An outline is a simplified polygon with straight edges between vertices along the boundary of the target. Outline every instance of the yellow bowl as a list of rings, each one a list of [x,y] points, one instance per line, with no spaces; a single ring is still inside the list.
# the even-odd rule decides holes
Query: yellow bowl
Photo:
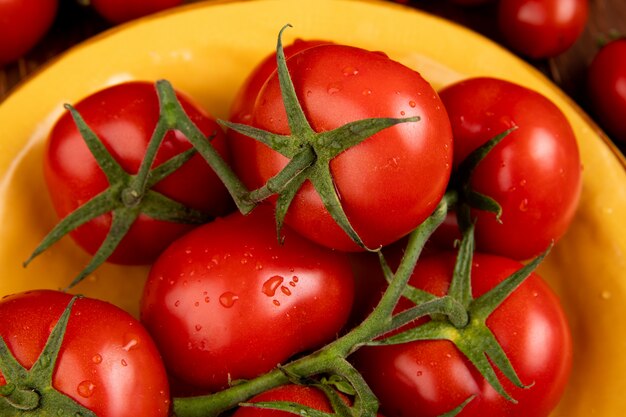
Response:
[[[224,117],[237,89],[250,69],[274,48],[278,29],[288,22],[295,27],[286,32],[285,43],[295,38],[322,38],[384,52],[417,70],[437,88],[468,76],[489,75],[517,82],[542,92],[563,110],[573,126],[580,144],[584,168],[584,183],[580,209],[570,230],[541,267],[541,272],[561,297],[571,322],[575,340],[575,364],[572,380],[554,417],[623,416],[626,411],[626,338],[621,322],[626,316],[626,163],[591,121],[556,87],[533,68],[481,36],[443,20],[391,3],[329,0],[294,1],[268,0],[247,2],[214,2],[198,3],[118,27],[69,51],[22,85],[0,105],[0,296],[31,288],[63,288],[88,259],[67,237],[25,269],[21,264],[56,220],[42,181],[41,162],[44,138],[66,102],[73,103],[104,86],[130,79],[169,79],[175,87],[189,94],[215,116]],[[136,314],[139,295],[148,268],[105,265],[76,289],[80,293],[109,300]]]

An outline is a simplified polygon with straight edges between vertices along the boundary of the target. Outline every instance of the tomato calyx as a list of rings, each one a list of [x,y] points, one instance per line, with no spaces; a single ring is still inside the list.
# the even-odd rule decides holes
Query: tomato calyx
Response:
[[[514,273],[488,292],[477,298],[472,298],[471,271],[474,248],[473,224],[465,232],[459,248],[452,279],[447,295],[439,298],[431,296],[435,299],[451,298],[466,311],[467,321],[453,321],[450,316],[432,316],[430,321],[397,334],[370,342],[368,345],[388,345],[423,340],[449,340],[461,351],[495,390],[509,401],[516,402],[504,388],[495,370],[498,370],[517,387],[527,388],[533,385],[521,381],[503,349],[486,323],[488,318],[505,299],[530,275],[549,252],[550,248]],[[397,322],[393,327],[398,328],[409,323],[416,318],[410,313],[414,307],[393,317]],[[421,303],[428,298],[420,290],[413,292],[419,296],[414,302]]]
[[[275,134],[249,125],[220,120],[219,123],[232,130],[257,140],[291,160],[286,167],[264,186],[251,192],[249,196],[251,201],[258,202],[274,194],[279,195],[276,205],[276,223],[279,236],[286,215],[290,205],[301,186],[308,180],[320,196],[325,207],[335,221],[354,242],[363,248],[368,249],[351,224],[342,206],[340,197],[330,170],[330,162],[341,153],[389,127],[399,124],[419,121],[419,117],[399,118],[374,118],[360,120],[348,123],[333,130],[317,133],[310,125],[299,101],[288,69],[281,38],[285,29],[292,26],[287,24],[279,32],[277,44],[277,71],[282,98],[286,111],[290,134],[286,135]]]
[[[210,220],[211,216],[188,207],[151,189],[159,182],[177,170],[195,154],[196,150],[192,148],[175,156],[155,167],[153,165],[158,150],[167,132],[192,123],[187,116],[181,118],[180,113],[184,112],[170,85],[165,82],[156,82],[156,88],[159,98],[160,113],[158,121],[146,150],[137,174],[128,174],[111,154],[100,139],[88,125],[76,109],[69,104],[65,106],[70,113],[83,139],[106,177],[109,187],[79,207],[64,218],[46,235],[38,246],[24,263],[25,267],[35,258],[63,237],[80,226],[102,215],[111,213],[112,217],[110,230],[91,260],[73,280],[67,288],[73,287],[95,270],[109,258],[139,216],[144,214],[156,220],[181,223],[200,224]],[[211,142],[195,128],[196,141]]]
[[[60,414],[85,417],[96,417],[96,414],[79,404],[70,397],[56,390],[52,385],[52,381],[58,356],[64,337],[73,304],[78,297],[74,296],[70,301],[55,325],[44,347],[37,360],[29,370],[23,367],[15,358],[10,351],[4,339],[0,335],[0,370],[7,384],[0,387],[0,415],[28,416],[56,416]]]
[[[459,194],[459,202],[457,205],[457,217],[461,231],[467,230],[472,222],[470,214],[470,209],[476,209],[490,212],[495,214],[497,222],[499,221],[502,214],[502,208],[498,202],[489,196],[478,192],[472,188],[470,184],[472,173],[484,158],[488,155],[490,151],[511,133],[518,128],[515,126],[499,134],[489,140],[469,154],[459,165],[457,172],[452,177],[450,187],[457,190]]]

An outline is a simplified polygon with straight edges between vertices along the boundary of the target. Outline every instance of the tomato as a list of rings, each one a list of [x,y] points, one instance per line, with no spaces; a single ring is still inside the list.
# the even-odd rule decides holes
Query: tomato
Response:
[[[51,26],[55,18],[58,7],[58,0],[5,0],[0,2],[0,40],[0,66],[16,60],[26,54],[44,36]]]
[[[454,136],[454,162],[455,168],[473,151],[495,136],[513,127],[518,127],[500,142],[479,164],[470,177],[471,188],[497,201],[503,209],[500,222],[492,212],[472,210],[472,217],[476,219],[476,243],[480,250],[522,260],[536,256],[564,235],[575,214],[581,191],[581,164],[578,146],[572,128],[563,114],[551,101],[534,91],[507,81],[490,78],[473,78],[446,87],[439,92],[449,114]]]
[[[498,15],[497,20],[499,29],[505,41],[510,47],[528,57],[536,59],[553,57],[565,51],[575,43],[585,28],[588,16],[588,0],[500,0],[498,4]]]
[[[183,0],[90,0],[91,5],[102,17],[111,22],[117,24],[141,17],[170,8],[175,7],[183,3]]]
[[[150,272],[141,302],[141,319],[154,337],[170,372],[183,383],[213,391],[227,387],[231,381],[255,377],[270,370],[295,354],[319,347],[335,338],[347,320],[353,300],[354,284],[349,262],[345,254],[326,250],[286,229],[284,245],[278,242],[271,208],[262,205],[246,216],[236,213],[199,227],[176,241],[157,259]]]
[[[536,274],[532,274],[492,312],[486,322],[526,388],[516,387],[498,372],[499,378],[507,392],[517,403],[512,402],[497,393],[453,343],[447,340],[415,341],[397,345],[366,347],[356,352],[353,360],[381,402],[381,412],[390,417],[410,416],[419,417],[442,415],[472,397],[458,417],[478,416],[482,417],[503,416],[546,417],[559,401],[569,377],[572,361],[572,343],[567,320],[558,299],[545,282]],[[424,254],[418,262],[410,280],[411,285],[439,296],[447,294],[455,263],[455,253]],[[475,254],[471,268],[472,292],[475,299],[485,293],[522,266],[519,262],[489,254]],[[402,298],[395,311],[402,311],[413,304]]]
[[[52,378],[53,387],[101,417],[168,416],[170,400],[166,373],[159,354],[150,336],[139,322],[127,313],[109,303],[89,298],[78,298],[73,305]],[[37,360],[55,325],[72,297],[68,294],[55,291],[41,290],[5,297],[0,303],[0,334],[21,366],[29,370]],[[37,415],[57,415],[57,409],[45,413]],[[0,385],[6,385],[6,379],[0,374]],[[19,384],[19,380],[10,382]]]
[[[375,117],[421,117],[419,122],[405,123],[385,129],[357,145],[346,150],[330,161],[330,172],[343,209],[351,225],[367,247],[374,248],[390,243],[409,233],[433,211],[445,191],[451,167],[452,142],[447,114],[436,92],[418,73],[392,60],[383,54],[343,45],[319,45],[290,56],[287,63],[299,102],[314,132],[326,132],[354,121]],[[359,250],[358,246],[333,219],[310,181],[306,181],[298,191],[287,212],[285,223],[306,237],[325,246],[342,250]],[[236,146],[245,150],[232,155],[239,173],[250,189],[259,187],[286,165],[288,159],[261,143],[249,141]],[[278,134],[289,134],[289,129],[277,76],[275,72],[265,83],[256,98],[249,122],[252,126]]]
[[[276,55],[274,52],[262,60],[247,77],[243,84],[240,87],[231,105],[229,119],[234,122],[241,123],[249,123],[251,119],[256,98],[264,83],[277,70]],[[249,183],[254,183],[254,177],[249,177],[250,171],[245,167],[249,160],[254,157],[254,151],[255,147],[254,140],[232,130],[227,131],[227,132],[227,143],[231,153],[239,156],[233,160],[233,168],[241,177],[242,181]],[[303,50],[316,46],[330,43],[329,41],[319,40],[310,40],[296,39],[294,42],[284,47],[283,51],[287,58],[298,53]],[[252,153],[247,156],[246,153]]]
[[[267,402],[274,401],[287,401],[328,413],[332,413],[333,409],[325,393],[319,389],[311,386],[297,385],[289,384],[269,390],[252,398],[249,403]],[[248,406],[239,408],[233,413],[233,417],[289,417],[294,415],[288,412],[263,409],[257,407]]]
[[[591,100],[595,116],[613,139],[622,145],[626,144],[626,126],[624,122],[626,118],[626,38],[620,38],[610,42],[601,48],[592,60],[587,75],[589,96]]]
[[[147,82],[130,82],[117,85],[98,91],[78,103],[75,107],[124,170],[131,174],[137,173],[159,116],[159,104],[154,86]],[[49,136],[44,157],[44,173],[50,196],[59,217],[63,218],[108,187],[108,181],[80,134],[69,113],[65,113],[55,125]],[[179,169],[155,185],[154,190],[189,207],[217,216],[229,212],[232,203],[225,187],[200,155],[196,154]],[[146,264],[152,262],[161,251],[173,240],[192,228],[194,225],[155,220],[142,213],[108,260],[112,262],[124,264]],[[79,245],[92,254],[99,248],[110,228],[111,213],[98,217],[73,231],[71,235]],[[188,99],[180,95],[181,103],[190,117],[207,136],[217,134],[212,143],[223,156],[227,158],[227,151],[222,132],[216,122]],[[156,156],[154,167],[192,147],[179,131],[169,131]]]

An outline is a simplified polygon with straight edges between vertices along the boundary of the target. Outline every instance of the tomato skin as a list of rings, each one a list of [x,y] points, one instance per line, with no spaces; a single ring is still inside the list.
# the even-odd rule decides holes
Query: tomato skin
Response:
[[[175,7],[183,3],[183,0],[91,0],[90,4],[99,14],[111,23],[118,24],[154,13],[170,8]]]
[[[59,355],[53,380],[53,386],[96,414],[100,417],[168,416],[170,400],[166,373],[159,354],[150,336],[140,323],[126,312],[108,303],[94,299],[80,298],[74,304]],[[19,363],[28,369],[35,363],[45,344],[53,327],[71,299],[71,295],[57,291],[39,290],[5,297],[0,303],[0,334]],[[0,374],[0,384],[5,384],[4,379]]]
[[[141,302],[141,319],[156,339],[170,372],[182,382],[211,391],[225,388],[231,380],[251,378],[268,371],[297,353],[318,347],[334,339],[347,320],[353,302],[354,284],[349,262],[344,254],[327,250],[312,243],[287,229],[284,245],[278,243],[271,207],[260,206],[247,216],[236,213],[200,227],[177,240],[157,259],[150,272]]]
[[[152,83],[136,81],[116,85],[96,92],[74,106],[105,145],[124,170],[133,174],[137,172],[158,119],[159,109],[156,91]],[[62,218],[108,187],[108,181],[86,145],[69,113],[65,113],[54,126],[46,146],[44,160],[44,173],[49,193],[58,216]],[[217,216],[228,212],[231,208],[231,200],[225,187],[200,155],[196,154],[178,170],[155,185],[153,189],[192,208]],[[108,261],[123,264],[146,264],[152,262],[161,251],[174,239],[191,229],[193,225],[154,220],[141,214]],[[73,231],[71,235],[78,244],[92,255],[97,250],[110,228],[111,213],[96,218]],[[224,158],[228,156],[223,133],[216,122],[181,94],[179,98],[185,110],[205,135],[217,134],[212,143]],[[171,131],[167,134],[154,162],[155,166],[188,149],[192,146],[180,132]]]
[[[58,0],[5,0],[0,2],[0,40],[0,66],[16,60],[24,55],[39,42],[50,28],[56,15],[58,8]]]
[[[619,38],[608,43],[602,47],[594,57],[590,65],[587,76],[588,82],[588,90],[595,116],[613,139],[622,145],[626,145],[626,126],[624,122],[626,118],[626,38]]]
[[[449,121],[445,109],[435,91],[418,73],[390,59],[384,54],[342,45],[320,45],[293,55],[287,62],[297,95],[310,124],[316,132],[327,131],[353,121],[374,117],[422,117],[419,122],[401,124],[384,130],[339,155],[331,161],[330,168],[344,210],[353,227],[368,247],[378,247],[395,241],[410,232],[430,214],[442,197],[449,178],[452,149]],[[306,181],[293,200],[286,217],[286,224],[313,241],[334,249],[355,251],[360,249],[335,222],[323,205],[317,191]],[[254,142],[246,152],[234,154],[235,166],[245,167],[241,175],[251,189],[260,186],[287,164],[286,158],[262,144]],[[250,124],[275,133],[286,135],[289,131],[277,77],[275,73],[267,81],[257,96]]]
[[[333,411],[329,401],[325,394],[319,389],[309,386],[289,384],[272,389],[255,396],[249,402],[251,403],[273,401],[287,401],[296,403],[319,410],[323,412],[332,413]],[[240,407],[233,413],[233,417],[289,417],[294,415],[290,413],[282,411],[268,410],[252,407]]]
[[[498,27],[506,43],[515,50],[530,58],[538,59],[553,57],[563,52],[572,46],[580,36],[585,27],[589,12],[588,0],[500,0],[498,4]]]
[[[392,346],[362,348],[355,355],[354,361],[380,400],[382,412],[391,417],[415,417],[438,416],[449,411],[472,396],[477,396],[460,412],[459,417],[498,417],[503,416],[546,417],[559,401],[571,372],[572,358],[572,341],[566,317],[556,296],[538,275],[532,274],[487,318],[487,324],[506,353],[522,382],[531,386],[525,389],[515,387],[499,374],[505,388],[518,404],[509,401],[496,392],[451,342],[444,340],[411,342]],[[410,280],[410,284],[439,296],[446,295],[454,266],[455,254],[446,252],[421,257]],[[472,289],[474,298],[485,293],[522,266],[519,262],[497,256],[477,253],[474,257],[472,271]],[[411,303],[403,299],[395,311],[400,311],[410,307]]]
[[[445,87],[440,94],[449,114],[454,136],[454,162],[455,168],[471,152],[495,136],[513,127],[518,127],[499,143],[479,164],[473,173],[470,182],[473,189],[496,200],[502,207],[501,223],[497,221],[495,214],[484,211],[472,210],[472,215],[476,219],[476,242],[480,251],[498,254],[518,260],[528,259],[541,253],[553,242],[561,238],[571,223],[579,201],[582,184],[580,155],[573,131],[563,113],[549,100],[536,92],[506,81],[490,78],[473,78]]]

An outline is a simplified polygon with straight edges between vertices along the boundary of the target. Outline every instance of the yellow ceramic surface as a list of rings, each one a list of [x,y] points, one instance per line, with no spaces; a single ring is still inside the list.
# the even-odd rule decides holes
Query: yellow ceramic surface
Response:
[[[285,33],[285,44],[296,37],[326,39],[384,52],[419,71],[437,88],[465,77],[487,75],[511,80],[533,88],[552,99],[567,115],[578,137],[584,166],[584,184],[580,209],[571,229],[540,269],[562,298],[575,336],[575,365],[572,381],[554,417],[623,417],[626,413],[626,246],[626,164],[597,129],[568,98],[537,71],[494,44],[469,31],[445,21],[390,3],[330,0],[297,1],[269,0],[265,1],[196,3],[178,10],[121,26],[69,51],[16,90],[0,106],[0,295],[41,287],[63,288],[89,259],[67,237],[24,270],[21,263],[56,221],[42,180],[41,165],[44,138],[66,102],[72,103],[107,85],[129,79],[169,79],[177,89],[187,92],[216,117],[224,117],[235,92],[250,69],[275,47],[277,32],[287,22],[294,26]],[[111,301],[136,314],[138,299],[147,268],[104,266],[78,287],[75,291]]]

